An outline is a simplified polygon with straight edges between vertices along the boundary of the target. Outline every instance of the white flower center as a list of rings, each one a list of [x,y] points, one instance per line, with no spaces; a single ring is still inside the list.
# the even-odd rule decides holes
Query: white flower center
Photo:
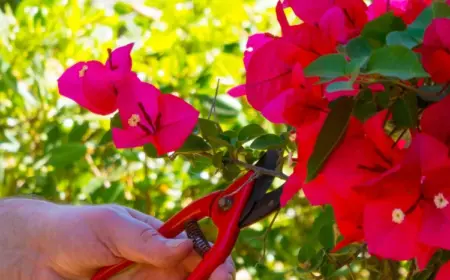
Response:
[[[434,200],[434,202],[436,206],[438,209],[442,209],[446,207],[449,203],[449,202],[444,196],[442,193],[438,193],[440,194],[435,195]]]
[[[87,65],[83,65],[82,69],[79,71],[79,75],[80,79],[82,76],[83,78],[85,74],[88,69],[88,66]]]
[[[137,114],[132,114],[130,118],[129,117],[128,122],[129,126],[134,127],[136,127],[140,121],[140,116]]]
[[[392,221],[395,223],[400,224],[404,221],[405,217],[405,215],[403,211],[402,210],[397,208],[398,209],[394,209],[392,213]]]

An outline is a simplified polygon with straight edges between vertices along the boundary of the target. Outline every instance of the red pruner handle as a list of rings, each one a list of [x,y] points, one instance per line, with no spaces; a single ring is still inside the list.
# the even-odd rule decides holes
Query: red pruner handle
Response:
[[[157,230],[163,236],[167,238],[173,238],[182,233],[185,229],[185,223],[192,220],[197,221],[205,217],[210,216],[210,212],[211,206],[220,192],[214,192],[192,203],[172,217]],[[114,265],[101,268],[90,280],[106,280],[134,264],[134,262],[126,260]]]

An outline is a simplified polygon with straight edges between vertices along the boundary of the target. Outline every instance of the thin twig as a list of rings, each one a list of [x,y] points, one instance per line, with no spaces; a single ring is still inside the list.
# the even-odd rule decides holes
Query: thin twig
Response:
[[[220,83],[220,79],[218,79],[217,82],[215,93],[215,94],[212,105],[211,106],[208,116],[208,118],[209,120],[212,114],[214,110],[215,112],[215,108],[217,97],[219,90]]]
[[[352,280],[355,280],[356,278],[356,276],[355,276],[349,263],[346,264],[346,265],[349,271],[350,276]]]
[[[95,164],[91,155],[87,153],[85,156],[85,158],[93,174],[97,177],[103,177],[101,172]]]
[[[402,138],[407,131],[407,129],[404,129],[400,134],[396,141],[393,143],[391,148],[394,148]]]
[[[406,280],[411,280],[415,271],[416,267],[416,263],[414,259],[413,261],[412,259],[411,264],[409,268],[408,274],[406,278]]]
[[[275,213],[275,214],[270,223],[269,226],[262,237],[263,241],[263,251],[261,255],[257,264],[260,264],[263,260],[266,254],[267,246],[267,244],[266,243],[268,234],[271,230],[278,215],[280,211],[280,209],[278,209]]]
[[[442,88],[436,95],[439,96],[443,94],[448,88],[450,86],[450,82],[446,83]]]
[[[259,173],[276,177],[286,180],[288,179],[288,176],[285,174],[284,173],[272,170],[253,165],[237,160],[232,160],[232,162],[245,168],[245,169],[252,170]]]

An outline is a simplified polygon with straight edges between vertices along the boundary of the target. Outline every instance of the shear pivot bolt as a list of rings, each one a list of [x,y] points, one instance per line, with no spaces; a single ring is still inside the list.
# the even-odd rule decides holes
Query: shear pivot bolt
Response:
[[[224,211],[228,211],[232,206],[233,202],[232,198],[228,197],[223,197],[219,199],[218,204],[220,208]]]

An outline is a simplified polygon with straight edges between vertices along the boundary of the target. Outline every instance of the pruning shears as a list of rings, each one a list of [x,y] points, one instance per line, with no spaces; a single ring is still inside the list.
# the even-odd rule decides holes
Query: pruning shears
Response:
[[[242,229],[266,217],[280,209],[280,200],[283,186],[267,193],[274,179],[272,175],[260,174],[252,170],[237,179],[225,189],[216,191],[193,202],[172,217],[157,231],[166,238],[174,238],[185,230],[188,237],[193,240],[195,251],[204,258],[189,276],[187,280],[206,280],[219,265],[223,263],[230,254]],[[210,246],[197,222],[202,219],[209,217],[218,229],[218,235],[214,245]],[[116,265],[105,267],[98,271],[92,280],[106,280],[134,263],[130,261],[124,261]],[[276,169],[280,153],[276,150],[268,150],[255,165],[272,171]]]

